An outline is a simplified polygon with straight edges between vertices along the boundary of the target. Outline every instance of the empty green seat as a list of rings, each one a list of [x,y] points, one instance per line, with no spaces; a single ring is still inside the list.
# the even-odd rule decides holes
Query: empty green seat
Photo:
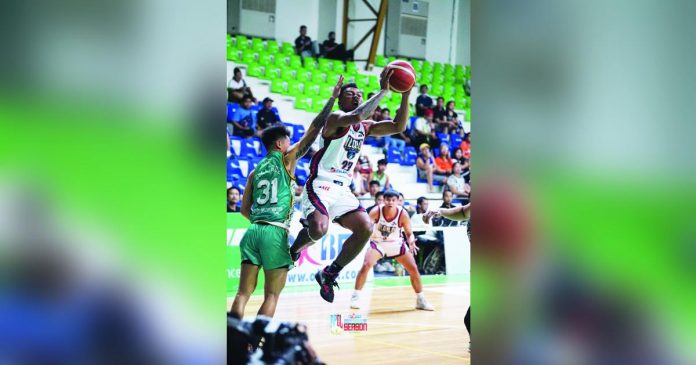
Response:
[[[286,55],[290,55],[295,54],[294,47],[294,45],[293,44],[288,42],[284,42],[281,49],[282,53]]]
[[[323,98],[329,98],[332,94],[334,85],[330,84],[322,84],[320,87],[319,91],[319,95]]]
[[[271,55],[267,53],[261,53],[260,55],[259,53],[259,58],[257,62],[259,64],[265,66],[272,64],[271,59]]]
[[[318,64],[316,60],[313,58],[306,58],[304,61],[304,68],[308,70],[316,69]]]
[[[245,36],[241,35],[237,35],[235,38],[236,42],[235,43],[236,47],[240,49],[246,49],[248,45],[248,38]]]
[[[302,63],[301,58],[297,55],[291,55],[289,59],[289,66],[294,69],[298,69],[302,67]]]
[[[288,81],[286,93],[289,95],[293,96],[301,94],[300,84],[298,81],[290,80],[292,81]]]
[[[345,65],[342,61],[338,60],[335,60],[333,63],[333,67],[332,69],[334,73],[344,73],[345,71]]]
[[[255,54],[251,52],[247,49],[242,52],[242,58],[240,62],[244,64],[249,65],[256,63],[255,56]]]
[[[285,92],[286,84],[283,80],[277,79],[273,79],[271,85],[271,92],[275,93],[284,94]]]
[[[305,95],[311,96],[315,96],[319,95],[320,88],[319,84],[317,84],[310,82],[305,82],[304,85],[304,89],[303,91]]]
[[[238,53],[237,49],[232,48],[228,48],[227,53],[227,60],[234,61],[238,61]]]
[[[327,99],[323,98],[316,97],[312,99],[312,101],[311,105],[309,109],[310,112],[319,113],[323,108],[327,101]]]
[[[267,42],[267,46],[266,48],[268,53],[271,54],[275,54],[279,52],[279,47],[276,41],[270,40]]]
[[[346,72],[351,74],[356,73],[358,72],[357,65],[354,63],[356,62],[348,61],[346,64]]]
[[[281,72],[280,76],[282,79],[287,81],[296,79],[295,78],[295,71],[289,68],[281,68]]]
[[[295,71],[295,76],[296,80],[303,83],[308,81],[309,79],[307,70],[303,69],[298,69],[296,70]]]
[[[318,69],[314,69],[310,71],[311,81],[316,84],[320,84],[325,82],[326,78],[326,74],[320,70]]]
[[[364,74],[356,74],[354,78],[356,85],[360,88],[367,88],[369,85],[369,76]]]
[[[253,64],[247,67],[247,75],[253,77],[259,77],[263,76],[262,69],[260,65],[258,64]]]
[[[383,67],[387,64],[385,56],[381,55],[377,55],[375,59],[375,65],[381,67]]]
[[[273,80],[278,79],[280,75],[281,70],[278,66],[272,65],[268,65],[265,71],[265,76],[270,79]]]
[[[301,110],[307,110],[309,105],[310,98],[305,95],[299,95],[295,96],[295,108]]]
[[[470,122],[471,120],[471,109],[469,108],[468,107],[465,111],[465,120]]]
[[[264,47],[263,40],[259,38],[253,37],[255,38],[252,38],[251,48],[255,51],[259,52],[264,51]]]

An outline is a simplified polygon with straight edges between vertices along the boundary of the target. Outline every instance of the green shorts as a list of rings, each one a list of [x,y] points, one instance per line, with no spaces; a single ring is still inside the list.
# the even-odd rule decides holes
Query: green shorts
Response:
[[[247,230],[240,244],[241,258],[243,262],[247,261],[255,265],[261,266],[266,270],[270,270],[285,267],[291,268],[294,265],[289,252],[288,237],[288,230],[272,225],[255,223]]]

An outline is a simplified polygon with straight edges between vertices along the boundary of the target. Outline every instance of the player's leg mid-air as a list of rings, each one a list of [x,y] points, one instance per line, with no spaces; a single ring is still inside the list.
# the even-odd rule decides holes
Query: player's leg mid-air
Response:
[[[410,89],[402,93],[401,106],[394,119],[377,122],[368,119],[388,92],[390,78],[394,72],[392,68],[386,67],[380,76],[381,90],[366,102],[362,102],[362,91],[354,84],[346,84],[341,88],[338,98],[339,111],[330,114],[322,133],[322,148],[313,156],[310,166],[310,173],[302,197],[302,209],[307,222],[306,228],[302,229],[290,250],[293,260],[297,259],[305,248],[320,239],[328,232],[329,225],[333,220],[352,232],[351,236],[346,240],[335,260],[315,275],[316,279],[320,286],[320,295],[325,301],[334,302],[334,286],[338,286],[336,280],[341,270],[360,253],[372,233],[373,223],[349,188],[352,179],[353,169],[359,158],[363,142],[369,135],[378,136],[391,135],[405,130],[409,114],[408,100]]]
[[[294,171],[298,160],[305,154],[318,136],[328,117],[342,84],[342,75],[334,89],[334,93],[322,110],[307,129],[305,135],[295,144],[291,146],[288,130],[283,126],[269,127],[262,132],[262,141],[268,153],[255,169],[249,174],[242,203],[241,214],[252,223],[240,243],[240,249],[242,262],[239,287],[230,312],[238,318],[243,318],[245,306],[256,287],[259,270],[263,267],[265,277],[264,294],[264,301],[257,314],[273,317],[279,296],[285,285],[288,271],[293,262],[287,248],[288,240],[288,228],[292,217],[294,201],[294,178],[290,171]]]
[[[417,297],[416,302],[416,309],[433,311],[434,307],[427,301],[422,291],[423,289],[419,272],[413,255],[417,250],[409,216],[398,204],[399,193],[392,191],[388,191],[383,194],[385,204],[372,210],[368,216],[375,225],[374,232],[371,237],[370,247],[366,253],[363,265],[356,279],[354,292],[351,298],[351,308],[360,309],[360,295],[370,270],[381,257],[388,257],[395,258],[406,270],[409,274],[410,280]],[[403,240],[402,230],[408,241],[408,248]]]

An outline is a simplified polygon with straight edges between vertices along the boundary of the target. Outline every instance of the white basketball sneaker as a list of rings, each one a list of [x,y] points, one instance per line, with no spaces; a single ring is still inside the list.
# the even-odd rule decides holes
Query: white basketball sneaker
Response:
[[[416,309],[430,311],[434,311],[434,306],[431,305],[423,295],[419,295],[417,298]]]
[[[359,300],[360,298],[359,293],[354,291],[351,297],[350,304],[350,308],[355,309],[360,309]]]

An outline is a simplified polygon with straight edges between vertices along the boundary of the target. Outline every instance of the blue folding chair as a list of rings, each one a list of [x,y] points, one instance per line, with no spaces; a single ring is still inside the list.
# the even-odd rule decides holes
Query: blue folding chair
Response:
[[[254,142],[252,139],[243,139],[241,145],[241,149],[239,157],[240,159],[251,160],[257,157],[257,154]]]
[[[405,149],[401,163],[402,166],[412,166],[416,164],[417,154],[415,148],[411,146],[407,146]]]
[[[392,147],[388,149],[387,158],[387,162],[390,163],[400,163],[402,159],[401,150],[400,150],[396,148]]]

